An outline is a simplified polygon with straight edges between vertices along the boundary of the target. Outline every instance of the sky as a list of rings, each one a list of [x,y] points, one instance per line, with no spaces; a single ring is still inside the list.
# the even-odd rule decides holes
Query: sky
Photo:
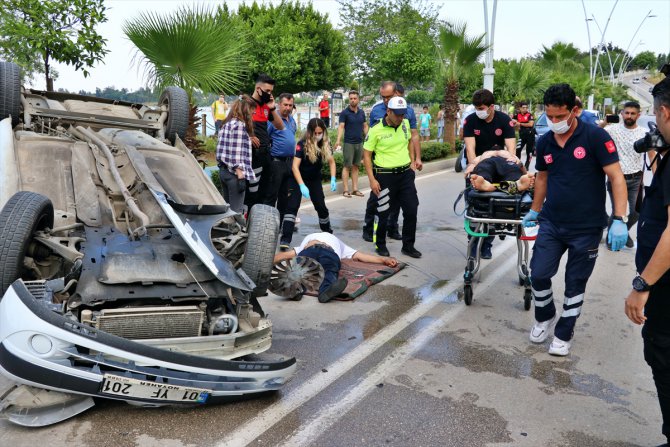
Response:
[[[496,14],[493,50],[495,59],[506,58],[517,59],[538,53],[543,45],[550,46],[557,41],[570,42],[585,52],[589,47],[587,24],[589,25],[591,47],[601,41],[601,30],[605,30],[604,42],[610,42],[635,54],[644,51],[670,53],[670,0],[584,0],[587,16],[596,18],[586,22],[581,0],[498,0]],[[55,83],[55,89],[63,88],[73,91],[85,90],[89,91],[110,86],[134,90],[146,84],[142,70],[133,64],[134,47],[122,33],[123,23],[135,18],[142,12],[168,13],[184,6],[205,3],[213,7],[224,2],[206,1],[152,0],[106,0],[108,21],[98,27],[98,32],[106,39],[109,52],[102,63],[91,69],[89,78],[65,65],[56,64],[60,77]],[[427,0],[439,7],[439,18],[448,21],[465,21],[471,34],[484,34],[485,28],[483,0]],[[313,4],[320,11],[327,14],[335,27],[340,27],[338,5],[336,0],[312,0]],[[245,1],[233,0],[226,2],[231,10],[236,10],[238,5]],[[488,0],[489,24],[492,13],[493,0]],[[37,78],[35,87],[44,88],[44,80]],[[650,11],[655,17],[647,18],[635,36],[636,31]],[[608,17],[616,2],[614,10],[608,25]],[[266,3],[279,3],[279,0],[266,0]]]

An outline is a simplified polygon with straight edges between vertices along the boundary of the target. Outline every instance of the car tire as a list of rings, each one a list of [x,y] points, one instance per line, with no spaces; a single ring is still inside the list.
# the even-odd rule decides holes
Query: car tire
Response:
[[[279,213],[277,209],[267,205],[258,204],[253,206],[250,212],[247,226],[248,238],[242,265],[244,271],[256,285],[253,292],[257,297],[265,294],[270,283],[273,261],[279,233]]]
[[[166,88],[161,95],[159,101],[159,105],[166,105],[168,109],[168,116],[164,124],[165,137],[174,145],[177,134],[182,141],[185,137],[189,122],[190,112],[190,105],[188,95],[182,88],[172,86]]]
[[[10,62],[0,62],[0,121],[10,116],[12,128],[18,125],[20,117],[20,69],[18,65]]]
[[[13,195],[5,205],[0,212],[0,294],[4,295],[5,292],[10,285],[24,274],[24,259],[31,241],[35,232],[53,227],[54,219],[54,208],[49,198],[37,193],[25,191],[20,191]]]

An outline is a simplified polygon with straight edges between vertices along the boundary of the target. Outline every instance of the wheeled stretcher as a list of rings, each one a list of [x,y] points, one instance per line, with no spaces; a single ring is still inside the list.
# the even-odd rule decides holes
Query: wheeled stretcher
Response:
[[[484,237],[497,236],[502,239],[509,235],[517,238],[517,269],[519,285],[524,287],[524,309],[529,311],[532,299],[528,264],[529,260],[529,240],[534,240],[535,236],[526,235],[521,220],[530,209],[532,202],[532,195],[528,192],[511,195],[507,193],[498,191],[492,192],[483,192],[472,189],[468,189],[465,193],[466,208],[464,215],[464,228],[470,237],[467,250],[467,258],[464,276],[464,300],[467,306],[472,303],[473,295],[473,279],[480,266],[480,249]]]

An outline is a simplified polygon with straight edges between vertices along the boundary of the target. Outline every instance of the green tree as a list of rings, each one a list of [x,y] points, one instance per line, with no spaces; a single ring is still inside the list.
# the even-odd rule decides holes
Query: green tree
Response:
[[[134,60],[139,66],[144,67],[146,76],[152,87],[161,89],[173,85],[179,86],[187,92],[191,106],[191,115],[184,143],[191,149],[197,149],[200,144],[196,137],[198,120],[196,116],[197,108],[194,101],[194,93],[198,90],[209,93],[220,92],[232,92],[241,87],[248,64],[245,54],[247,47],[246,34],[232,20],[228,20],[207,7],[184,7],[171,14],[141,13],[136,19],[126,22],[123,27],[124,32],[137,48]]]
[[[327,14],[322,14],[315,10],[312,4],[302,5],[298,2],[284,1],[278,5],[259,5],[255,2],[250,5],[240,5],[237,12],[238,23],[246,30],[250,40],[248,51],[251,74],[267,73],[275,79],[279,90],[287,92],[298,92],[330,89],[346,85],[349,75],[349,57],[344,45],[344,35],[330,24]],[[251,91],[253,79],[250,79],[247,91]],[[220,12],[223,16],[228,14],[224,7]]]
[[[643,51],[635,56],[632,60],[627,68],[632,70],[639,69],[652,69],[656,67],[657,57],[655,53],[651,51]]]
[[[444,90],[443,103],[445,110],[445,129],[453,129],[459,107],[459,87],[460,79],[477,67],[477,62],[487,48],[484,42],[484,35],[471,37],[467,35],[467,27],[465,23],[447,24],[440,29],[437,47],[437,54],[444,81]],[[455,137],[453,132],[446,132],[447,141],[453,148]]]
[[[102,0],[4,0],[0,13],[0,52],[21,66],[28,73],[43,73],[46,78],[46,87],[48,91],[53,91],[52,61],[56,61],[74,66],[75,70],[81,70],[85,77],[89,75],[88,69],[101,60],[108,51],[104,49],[106,42],[95,30],[95,26],[106,21],[106,9]]]
[[[375,85],[384,80],[392,80],[401,82],[406,86],[419,86],[431,81],[434,77],[436,67],[433,48],[438,32],[437,8],[427,3],[408,0],[338,0],[340,7],[340,19],[349,50],[353,58],[354,76],[362,80],[365,85]]]
[[[523,59],[520,61],[499,61],[495,63],[496,73],[495,95],[496,99],[499,103],[509,103],[521,100],[527,100],[536,102],[540,100],[542,96],[542,91],[549,85],[546,76],[546,70],[543,70],[537,62],[527,59]]]

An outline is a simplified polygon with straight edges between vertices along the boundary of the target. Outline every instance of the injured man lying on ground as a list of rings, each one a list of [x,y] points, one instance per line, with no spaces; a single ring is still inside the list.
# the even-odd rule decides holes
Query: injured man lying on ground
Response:
[[[311,267],[309,263],[299,263],[295,266],[290,267],[291,271],[283,270],[282,281],[287,284],[295,284],[295,288],[289,293],[291,299],[300,300],[309,282],[309,270],[314,270],[313,266],[322,267],[324,276],[319,276],[318,297],[319,302],[326,303],[341,294],[347,286],[347,279],[343,277],[338,279],[342,259],[350,259],[367,263],[383,264],[389,267],[398,267],[398,262],[395,258],[375,255],[358,251],[348,246],[335,236],[326,232],[308,234],[299,246],[284,252],[277,253],[274,258],[275,264],[298,257],[303,258],[309,258],[315,262]]]
[[[526,169],[519,159],[505,150],[490,150],[475,158],[474,162],[467,167],[465,173],[469,178],[472,185],[473,189],[480,191],[502,191],[510,194],[514,194],[531,189],[534,185],[535,178],[533,174],[528,173]]]

